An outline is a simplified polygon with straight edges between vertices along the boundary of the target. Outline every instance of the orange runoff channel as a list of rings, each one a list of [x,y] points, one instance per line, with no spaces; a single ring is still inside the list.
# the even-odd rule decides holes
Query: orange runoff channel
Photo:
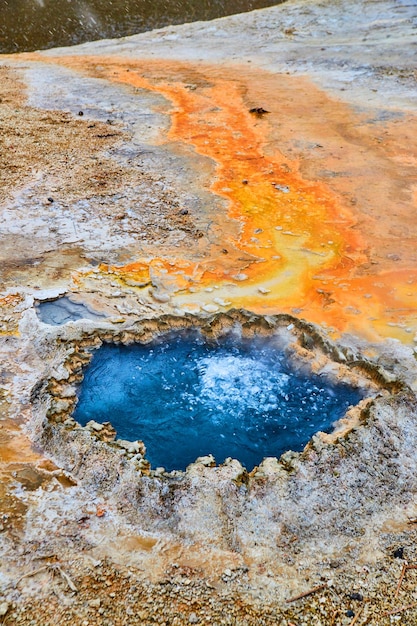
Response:
[[[210,191],[226,201],[227,215],[217,210],[216,246],[208,242],[205,259],[196,263],[184,253],[178,258],[166,257],[158,251],[155,258],[110,269],[122,278],[143,279],[151,272],[165,272],[176,286],[173,290],[173,303],[187,310],[198,310],[214,286],[217,302],[226,307],[243,307],[262,314],[287,312],[328,327],[336,333],[353,332],[372,340],[393,337],[410,343],[417,329],[416,270],[407,258],[399,267],[387,261],[369,263],[369,248],[380,245],[382,251],[387,242],[372,231],[372,216],[361,214],[360,201],[347,202],[349,184],[355,185],[354,162],[370,163],[370,171],[362,175],[362,188],[372,181],[372,164],[389,163],[395,170],[395,159],[371,143],[371,131],[361,116],[315,87],[306,78],[273,74],[263,71],[164,61],[135,61],[110,57],[64,57],[51,60],[103,78],[161,94],[172,104],[170,128],[160,140],[164,144],[186,144],[216,164]],[[347,173],[334,172],[334,186],[316,176],[305,176],[302,149],[296,149],[308,130],[307,123],[318,128],[331,147],[319,157],[314,156],[323,145],[306,145],[305,159],[321,159],[332,167],[345,155]],[[349,139],[349,125],[364,129],[356,147]],[[232,263],[219,253],[219,244],[232,254]],[[382,208],[380,219],[391,219],[389,202],[385,214]],[[345,123],[347,130],[339,135],[334,131]],[[335,147],[335,135],[341,146]]]

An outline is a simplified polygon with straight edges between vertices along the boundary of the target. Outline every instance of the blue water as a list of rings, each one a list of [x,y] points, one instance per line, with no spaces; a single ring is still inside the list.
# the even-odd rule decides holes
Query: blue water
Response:
[[[152,344],[127,346],[105,345],[95,353],[86,371],[74,417],[84,426],[90,419],[100,422],[111,421],[120,439],[143,440],[147,448],[147,457],[153,466],[162,466],[169,470],[183,470],[199,456],[212,453],[219,464],[229,457],[237,458],[249,471],[267,456],[279,456],[287,450],[300,451],[316,431],[330,431],[334,422],[343,416],[349,405],[356,405],[362,396],[359,391],[344,385],[333,385],[319,376],[303,375],[291,371],[283,353],[271,345],[271,339],[245,340],[229,337],[218,343],[207,343],[198,335],[176,333]]]

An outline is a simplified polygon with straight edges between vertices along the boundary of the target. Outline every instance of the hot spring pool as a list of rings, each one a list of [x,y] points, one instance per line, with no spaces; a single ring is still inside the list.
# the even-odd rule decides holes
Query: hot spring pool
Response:
[[[183,470],[198,457],[212,453],[219,464],[229,457],[237,458],[249,471],[267,456],[278,457],[287,450],[300,451],[317,431],[330,431],[334,422],[343,416],[349,406],[357,404],[362,396],[361,392],[346,385],[335,385],[319,376],[302,374],[292,371],[284,355],[269,338],[250,340],[228,336],[217,343],[209,343],[197,334],[176,333],[146,345],[105,345],[95,352],[79,390],[79,398],[74,417],[83,426],[90,420],[101,422],[111,421],[120,439],[143,440],[147,448],[147,457],[153,466],[162,466],[169,470]]]

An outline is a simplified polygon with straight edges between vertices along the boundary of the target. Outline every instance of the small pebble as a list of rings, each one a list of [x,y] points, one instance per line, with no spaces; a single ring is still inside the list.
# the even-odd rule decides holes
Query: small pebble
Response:
[[[283,193],[290,193],[290,189],[289,186],[285,185],[275,184],[277,183],[272,183],[275,189],[276,189],[282,192]]]
[[[199,621],[199,619],[195,613],[194,612],[189,615],[189,623],[193,624],[197,624]]]
[[[398,547],[393,553],[393,557],[396,558],[403,559],[404,557],[404,547]]]
[[[7,602],[4,602],[0,603],[0,617],[2,617],[6,615],[9,609],[9,605]]]
[[[55,200],[51,197],[48,197],[47,199],[49,203],[53,203],[54,201]]]
[[[355,615],[354,611],[350,610],[347,610],[345,614],[348,617],[354,617]]]
[[[78,113],[79,116],[83,116],[84,115],[83,111],[80,110]]]
[[[363,599],[363,595],[359,593],[355,592],[351,593],[350,592],[349,597],[350,599],[358,601],[362,601]]]

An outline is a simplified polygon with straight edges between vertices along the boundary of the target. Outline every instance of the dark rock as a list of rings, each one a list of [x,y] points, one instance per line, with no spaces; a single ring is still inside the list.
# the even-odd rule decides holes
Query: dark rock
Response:
[[[250,113],[258,116],[262,116],[265,114],[270,113],[262,107],[254,107],[249,110]]]
[[[359,593],[355,592],[353,592],[349,594],[349,598],[352,600],[359,601],[363,601],[363,595]]]
[[[393,557],[396,558],[403,559],[404,557],[404,547],[398,547],[393,553]]]

